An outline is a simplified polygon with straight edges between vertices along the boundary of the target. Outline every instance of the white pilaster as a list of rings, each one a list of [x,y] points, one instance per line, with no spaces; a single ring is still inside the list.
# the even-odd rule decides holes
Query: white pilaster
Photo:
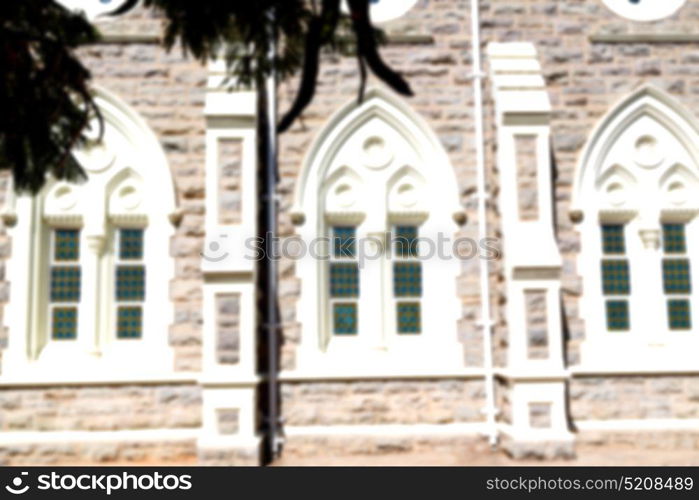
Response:
[[[555,239],[551,199],[550,126],[551,107],[534,45],[527,43],[490,43],[488,51],[495,104],[498,148],[497,161],[501,176],[500,204],[504,239],[504,264],[507,294],[507,316],[509,348],[506,369],[500,375],[507,380],[513,408],[511,423],[501,427],[509,440],[519,447],[545,445],[552,442],[570,444],[572,437],[567,428],[565,408],[565,380],[560,301],[560,276],[562,263]],[[537,313],[544,315],[547,356],[532,358],[528,351],[528,314],[525,298],[527,292],[535,292],[543,296],[543,304]],[[522,147],[520,137],[530,145],[529,151],[517,151]],[[537,421],[531,416],[548,413]],[[529,200],[525,211],[521,205]],[[525,162],[531,167],[527,173]]]

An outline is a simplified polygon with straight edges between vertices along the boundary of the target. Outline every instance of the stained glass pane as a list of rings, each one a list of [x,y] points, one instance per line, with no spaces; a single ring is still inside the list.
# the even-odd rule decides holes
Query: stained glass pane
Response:
[[[628,295],[630,291],[629,269],[627,260],[602,260],[602,267],[603,291],[604,295]]]
[[[668,320],[669,328],[673,330],[682,330],[691,329],[691,317],[689,301],[685,299],[680,300],[668,300]]]
[[[397,325],[398,333],[403,334],[419,334],[421,331],[421,318],[420,303],[416,302],[412,302],[408,303],[397,303]]]
[[[57,307],[52,310],[52,338],[55,340],[69,340],[77,338],[77,318],[78,312],[76,307]]]
[[[119,237],[119,257],[123,260],[140,260],[143,256],[143,239],[144,231],[141,229],[121,229]]]
[[[357,263],[332,263],[330,266],[330,295],[333,297],[359,297],[359,272]]]
[[[351,227],[337,226],[333,228],[333,256],[340,258],[352,258],[356,256],[356,227]]]
[[[121,339],[136,338],[141,338],[142,332],[142,308],[137,306],[132,307],[119,307],[117,311],[117,337]]]
[[[54,261],[75,261],[79,259],[79,230],[67,229],[59,229],[54,231]]]
[[[333,330],[335,335],[353,335],[357,334],[357,304],[353,303],[335,303],[333,306]]]
[[[606,308],[607,328],[611,331],[620,331],[629,330],[629,317],[628,302],[624,300],[618,301],[606,301]]]
[[[81,278],[81,271],[79,266],[63,266],[61,267],[51,267],[50,300],[53,302],[79,302],[80,298]]]
[[[415,226],[396,226],[393,237],[394,243],[394,248],[396,256],[405,258],[418,256],[418,228]]]
[[[663,237],[664,251],[667,253],[686,253],[685,224],[663,224]]]
[[[144,300],[145,292],[145,270],[144,266],[118,266],[116,272],[116,299],[122,301],[140,301]]]
[[[403,262],[396,262],[394,265],[394,294],[398,297],[420,297],[422,292],[421,273],[421,264],[412,262],[407,263]]]
[[[603,252],[606,254],[625,254],[624,225],[602,225],[602,238]]]
[[[687,294],[691,293],[691,284],[689,272],[689,259],[663,259],[663,273],[664,289],[666,294]]]

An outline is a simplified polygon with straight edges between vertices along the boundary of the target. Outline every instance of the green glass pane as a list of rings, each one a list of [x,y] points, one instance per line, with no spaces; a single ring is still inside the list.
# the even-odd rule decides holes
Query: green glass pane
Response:
[[[126,339],[141,338],[142,334],[142,308],[137,306],[133,307],[119,307],[117,311],[117,338],[122,339]]]
[[[405,258],[412,257],[418,257],[418,228],[415,226],[396,226],[394,230],[393,241],[395,254],[396,256]]]
[[[663,244],[665,253],[686,253],[685,224],[663,224]]]
[[[353,303],[335,303],[333,306],[333,332],[337,335],[357,335],[357,304]]]
[[[603,252],[606,254],[625,254],[624,225],[602,225],[602,238]]]
[[[121,260],[139,260],[143,258],[143,239],[144,233],[143,229],[121,229],[119,236],[119,256]]]
[[[394,293],[396,297],[419,297],[422,293],[421,264],[413,262],[396,262],[394,265]]]
[[[628,295],[630,292],[630,283],[628,262],[625,260],[603,260],[601,264],[602,268],[602,277],[603,293],[606,295]]]
[[[54,261],[77,261],[79,258],[79,237],[80,231],[72,229],[58,229],[54,231]]]
[[[689,259],[663,259],[663,274],[664,290],[666,294],[687,294],[691,293],[691,285]]]
[[[611,331],[622,331],[629,330],[630,325],[629,316],[628,302],[624,300],[619,301],[606,301],[606,310],[607,328]]]
[[[57,307],[52,310],[52,339],[57,340],[71,340],[77,338],[77,324],[78,312],[76,307]]]
[[[333,297],[359,297],[359,272],[357,263],[332,263],[330,266],[330,295]]]
[[[333,228],[333,255],[338,258],[354,258],[356,255],[356,228],[349,226],[337,226]]]
[[[117,266],[116,273],[116,299],[120,301],[140,301],[144,300],[145,294],[145,270],[144,266]]]
[[[685,299],[677,300],[668,300],[668,325],[671,330],[686,330],[691,329],[691,314],[689,301]]]
[[[399,334],[419,334],[421,331],[421,314],[420,303],[416,302],[411,303],[397,303],[397,329]]]
[[[51,267],[50,296],[51,302],[79,302],[80,298],[81,282],[81,268],[76,266]]]

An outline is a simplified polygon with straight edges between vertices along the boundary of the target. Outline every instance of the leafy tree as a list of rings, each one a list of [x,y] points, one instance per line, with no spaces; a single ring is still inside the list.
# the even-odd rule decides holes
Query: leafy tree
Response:
[[[0,1],[0,168],[12,170],[15,188],[19,191],[37,192],[43,184],[47,173],[59,179],[77,180],[84,177],[84,172],[70,151],[85,141],[84,130],[92,117],[98,114],[89,91],[89,72],[74,55],[73,48],[96,41],[97,34],[92,26],[81,16],[72,13],[50,0]]]
[[[378,51],[382,33],[372,26],[369,13],[369,0],[347,0],[350,16],[342,12],[339,0],[141,0],[143,5],[162,14],[165,20],[164,44],[169,49],[177,46],[202,62],[223,54],[228,66],[230,84],[246,86],[261,82],[273,71],[281,81],[300,71],[301,76],[296,98],[278,124],[278,132],[286,131],[312,101],[319,72],[321,53],[354,51],[360,69],[359,96],[361,100],[368,70],[400,94],[411,95],[411,90],[407,82],[383,62]],[[74,48],[97,41],[98,35],[86,19],[67,10],[52,0],[5,0],[0,3],[0,74],[2,89],[0,99],[0,168],[11,169],[16,190],[36,193],[42,186],[48,173],[58,179],[79,180],[86,175],[70,151],[86,142],[85,130],[92,117],[100,117],[89,91],[89,72],[74,55]],[[128,0],[110,14],[121,15],[136,7],[140,0]],[[269,58],[271,38],[277,38],[277,51],[273,62]],[[269,12],[273,12],[276,37],[269,37]],[[355,38],[348,46],[348,37]]]

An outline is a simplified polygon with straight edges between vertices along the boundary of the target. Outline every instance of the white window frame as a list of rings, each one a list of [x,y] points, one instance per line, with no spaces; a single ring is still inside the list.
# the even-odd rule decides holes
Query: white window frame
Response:
[[[692,330],[670,330],[667,321],[667,308],[662,279],[662,222],[685,222],[688,249],[699,245],[699,205],[696,194],[699,190],[699,151],[696,146],[699,141],[699,123],[681,104],[652,86],[646,86],[624,99],[611,109],[594,131],[581,156],[576,172],[571,211],[583,215],[579,228],[582,248],[578,261],[578,274],[583,277],[583,294],[580,299],[580,317],[584,319],[585,337],[581,345],[581,362],[578,371],[628,372],[697,370],[694,352],[699,348],[699,329],[693,320]],[[603,257],[600,225],[606,223],[625,223],[626,253],[630,269],[631,291],[629,297],[630,331],[607,331],[604,297],[602,292],[600,263]],[[644,149],[641,156],[637,149],[647,133],[658,139],[657,150]],[[699,276],[696,266],[690,263],[691,280],[695,285]],[[699,313],[699,301],[692,300],[692,319]],[[643,137],[636,138],[642,129]]]
[[[166,159],[158,140],[141,117],[121,100],[102,89],[95,89],[95,100],[106,120],[103,142],[85,150],[76,152],[88,175],[88,181],[79,185],[49,180],[40,195],[12,197],[6,210],[17,222],[9,231],[14,251],[7,264],[8,280],[11,285],[10,301],[7,307],[8,347],[4,354],[1,381],[20,382],[117,380],[169,378],[174,370],[172,349],[168,341],[169,327],[173,320],[173,305],[170,300],[169,287],[174,274],[174,263],[169,254],[170,238],[175,233],[170,219],[176,207],[174,184]],[[78,321],[78,338],[76,342],[52,342],[48,314],[48,266],[51,248],[51,230],[64,227],[80,229],[81,296]],[[120,227],[144,227],[144,260],[147,264],[142,339],[117,340],[115,332],[116,304],[114,286],[116,230]]]
[[[298,183],[292,213],[306,221],[296,229],[307,246],[321,237],[327,238],[333,225],[356,225],[358,245],[366,245],[365,251],[379,253],[381,258],[360,260],[359,334],[355,336],[331,336],[324,325],[330,325],[327,291],[329,286],[328,264],[308,256],[297,261],[296,268],[303,292],[297,304],[297,315],[302,327],[301,341],[297,349],[296,366],[287,376],[326,375],[358,377],[369,376],[394,376],[402,374],[462,374],[468,371],[464,366],[464,346],[458,341],[457,326],[460,310],[455,281],[460,274],[461,262],[455,259],[445,261],[423,260],[422,334],[413,336],[396,334],[392,268],[388,238],[393,225],[400,221],[419,221],[426,237],[441,232],[452,238],[458,229],[452,218],[454,213],[461,211],[454,171],[439,141],[424,121],[396,97],[380,90],[371,90],[361,107],[351,102],[335,114],[311,147]],[[363,144],[376,137],[399,142],[388,146],[389,155],[380,152],[375,155],[362,146],[358,151],[353,144]],[[408,208],[396,202],[396,193],[408,184],[416,190],[416,203]]]

